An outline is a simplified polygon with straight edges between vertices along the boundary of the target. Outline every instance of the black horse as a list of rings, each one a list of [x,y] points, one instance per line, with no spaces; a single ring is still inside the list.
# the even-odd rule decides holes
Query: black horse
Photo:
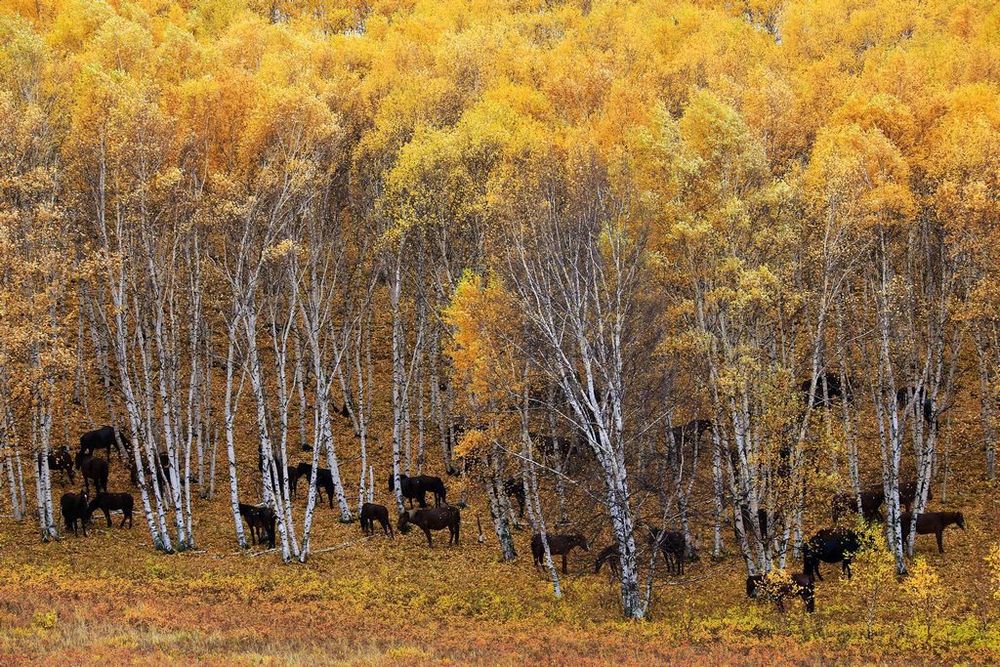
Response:
[[[819,562],[833,563],[842,562],[842,570],[849,579],[851,575],[851,563],[854,557],[861,547],[861,542],[857,532],[841,527],[836,528],[826,528],[819,531],[806,542],[803,547],[803,572],[807,575],[813,576],[822,581]]]
[[[374,535],[374,522],[378,521],[382,528],[384,533],[394,539],[393,531],[389,517],[388,509],[383,505],[366,502],[362,505],[360,513],[360,524],[365,535]]]
[[[77,521],[79,521],[85,537],[87,536],[87,532],[86,527],[88,515],[88,494],[86,490],[78,494],[70,493],[64,493],[60,500],[61,511],[67,531],[72,530],[74,535],[78,535],[77,528]]]
[[[112,526],[110,515],[110,511],[122,511],[123,516],[119,527],[124,528],[127,519],[129,529],[132,528],[134,500],[131,494],[125,493],[114,493],[100,492],[96,496],[89,504],[87,510],[87,520],[89,521],[91,514],[98,509],[102,510],[106,518],[108,528]]]
[[[262,543],[266,540],[269,548],[275,548],[275,526],[276,518],[273,510],[265,505],[254,505],[239,503],[239,510],[242,517],[248,524],[253,544]]]
[[[48,466],[50,470],[59,470],[63,472],[70,484],[74,484],[74,469],[73,458],[68,447],[62,446],[49,453],[48,458]]]
[[[81,452],[77,452],[75,463],[77,469],[81,470],[85,484],[85,491],[89,493],[89,481],[93,481],[95,485],[96,493],[107,492],[108,470],[108,463],[105,459]]]
[[[81,434],[79,441],[80,447],[80,452],[86,454],[93,454],[99,449],[104,449],[106,453],[106,458],[109,462],[112,447],[115,443],[116,437],[116,430],[111,426],[103,426],[101,428]],[[118,433],[124,446],[128,449],[130,445],[124,436]]]
[[[454,506],[446,506],[429,509],[412,509],[402,512],[399,516],[397,528],[400,532],[406,534],[409,530],[409,525],[415,525],[422,529],[428,541],[428,546],[433,547],[431,530],[441,530],[447,528],[449,532],[449,545],[453,543],[457,545],[459,541],[460,525],[460,511]]]
[[[812,395],[812,405],[816,407],[828,407],[834,399],[845,399],[850,400],[850,395],[842,385],[839,375],[828,371],[818,375],[815,390]],[[811,379],[807,379],[800,383],[799,389],[808,403],[810,397],[810,393]],[[824,382],[826,389],[824,396]]]
[[[316,487],[318,498],[321,502],[322,496],[321,491],[326,491],[328,497],[329,507],[333,509],[333,498],[335,491],[335,487],[330,469],[317,467],[316,474]],[[298,480],[304,477],[307,481],[311,479],[313,470],[312,465],[308,463],[302,462],[295,467],[294,474],[290,468],[288,472],[291,491],[293,497],[296,496]]]
[[[425,489],[421,480],[421,476],[411,478],[403,473],[399,474],[401,494],[404,500],[408,500],[412,509],[414,500],[416,500],[420,508],[427,508],[426,497],[427,488]],[[388,480],[388,491],[392,494],[395,490],[394,476],[390,474]]]
[[[424,493],[433,493],[436,507],[447,503],[446,498],[446,488],[443,482],[439,477],[426,475],[420,475],[415,478],[420,485]]]
[[[689,560],[697,560],[693,549],[689,551],[688,546],[683,534],[678,531],[664,531],[650,526],[648,542],[651,549],[659,549],[662,553],[668,569],[671,574],[684,575],[684,564]]]
[[[504,481],[503,487],[503,491],[508,498],[514,498],[518,505],[519,511],[518,517],[523,519],[526,505],[526,498],[523,480],[519,477],[512,477]]]
[[[900,409],[905,409],[910,405],[915,412],[919,412],[924,420],[929,423],[933,423],[936,419],[936,413],[934,401],[928,397],[925,388],[921,387],[918,392],[917,387],[909,386],[898,388],[896,396],[897,404]]]

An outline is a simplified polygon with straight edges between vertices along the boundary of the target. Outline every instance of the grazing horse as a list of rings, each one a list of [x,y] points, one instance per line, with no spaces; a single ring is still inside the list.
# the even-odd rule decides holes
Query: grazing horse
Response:
[[[815,607],[814,578],[808,574],[795,573],[791,575],[789,581],[774,580],[766,575],[753,575],[746,578],[746,593],[748,598],[755,599],[759,598],[768,599],[774,602],[780,612],[784,614],[784,598],[789,597],[800,597],[803,602],[808,613],[814,613]]]
[[[106,459],[110,461],[111,448],[115,443],[116,437],[116,430],[111,426],[103,426],[101,428],[87,432],[81,435],[79,440],[80,448],[80,452],[86,454],[93,454],[99,449],[104,449],[106,452]],[[129,444],[125,437],[119,433],[117,434],[127,449]]]
[[[48,458],[48,466],[50,470],[61,470],[71,485],[74,483],[74,469],[73,460],[68,447],[62,446],[49,453]]]
[[[78,452],[75,458],[75,464],[77,469],[81,470],[85,484],[85,491],[89,492],[89,481],[93,480],[95,485],[96,493],[107,491],[108,471],[108,463],[105,459]]]
[[[867,522],[885,521],[880,508],[886,500],[883,487],[879,485],[873,485],[864,488],[860,493],[863,517]],[[832,518],[834,522],[845,516],[857,513],[857,502],[853,493],[838,493],[833,496],[831,504],[832,512]],[[899,493],[900,505],[909,513],[915,499],[917,490],[917,483],[914,479],[899,484]],[[928,492],[928,500],[933,500],[933,494],[929,487]]]
[[[365,502],[362,506],[360,513],[360,524],[365,535],[374,535],[374,522],[378,521],[382,528],[384,533],[394,539],[393,531],[389,517],[388,509],[383,505]]]
[[[78,535],[77,528],[77,521],[79,521],[85,537],[87,536],[86,526],[88,515],[88,492],[85,490],[79,494],[69,493],[64,493],[60,500],[61,511],[64,521],[67,530],[73,530],[74,535]]]
[[[275,548],[275,515],[272,509],[265,505],[254,505],[239,503],[239,510],[242,517],[247,523],[251,534],[252,544],[264,543],[265,537],[269,548]]]
[[[408,500],[412,509],[414,500],[416,500],[420,508],[426,508],[426,490],[423,485],[420,476],[412,478],[400,472],[399,477],[401,494],[404,500]],[[394,476],[390,474],[388,480],[388,491],[392,494],[395,490]]]
[[[949,526],[954,524],[965,531],[964,515],[960,512],[926,512],[918,515],[916,525],[917,535],[930,534],[935,534],[938,548],[940,554],[944,554],[943,543],[943,531]],[[912,517],[912,513],[906,512],[901,515],[902,534],[904,542],[908,539]]]
[[[598,574],[604,564],[607,564],[611,577],[618,578],[621,572],[620,553],[617,544],[611,544],[600,552],[595,560],[594,569],[594,573]]]
[[[562,555],[562,572],[567,575],[568,571],[567,557],[569,552],[575,547],[579,547],[586,552],[589,548],[585,537],[579,534],[547,534],[546,537],[551,555]],[[531,539],[531,548],[536,568],[542,565],[544,556],[544,547],[540,533],[535,533]]]
[[[413,479],[417,480],[421,488],[424,493],[432,493],[434,496],[435,506],[440,506],[447,503],[446,498],[446,488],[443,482],[439,477],[426,475],[420,475]]]
[[[123,515],[119,528],[124,528],[127,519],[130,530],[132,525],[134,501],[132,495],[127,493],[114,493],[100,492],[96,496],[89,504],[87,510],[87,520],[89,520],[92,513],[97,509],[101,509],[105,515],[108,527],[112,526],[110,515],[111,511],[122,511]]]
[[[862,513],[863,518],[869,522],[883,521],[880,508],[884,501],[884,493],[880,491],[876,492],[872,488],[860,492]],[[837,522],[840,518],[857,513],[857,499],[853,493],[838,493],[833,496],[831,503],[831,511],[832,521]]]
[[[321,502],[322,495],[320,491],[325,490],[328,496],[329,503],[329,507],[333,509],[333,498],[335,491],[335,487],[330,469],[317,467],[316,474],[316,488],[318,496]],[[295,469],[294,474],[289,470],[289,479],[292,496],[296,495],[298,480],[304,477],[307,481],[311,478],[313,470],[312,465],[304,462],[300,462]]]
[[[449,545],[453,543],[457,546],[459,542],[460,524],[460,513],[458,508],[448,505],[431,509],[411,509],[400,513],[398,521],[397,528],[403,534],[409,533],[409,525],[415,525],[423,530],[427,538],[429,547],[433,547],[431,530],[449,529]]]
[[[850,579],[851,575],[850,564],[862,545],[858,535],[854,530],[839,527],[837,528],[826,528],[819,531],[804,544],[803,549],[804,574],[814,576],[819,580],[823,579],[820,573],[819,562],[833,563],[842,562],[842,570]]]
[[[504,481],[503,487],[503,491],[508,498],[514,498],[518,504],[519,512],[518,517],[523,519],[526,505],[526,498],[523,480],[519,477],[512,477]]]
[[[659,549],[662,553],[669,572],[673,574],[684,575],[684,563],[689,560],[696,560],[697,556],[692,552],[689,558],[687,545],[683,533],[676,531],[664,531],[654,527],[649,527],[649,545],[651,549]]]

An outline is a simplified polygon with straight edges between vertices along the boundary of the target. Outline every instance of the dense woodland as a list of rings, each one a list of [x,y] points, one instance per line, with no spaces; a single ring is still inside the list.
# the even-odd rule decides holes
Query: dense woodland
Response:
[[[574,532],[615,551],[619,613],[643,619],[654,594],[658,529],[682,534],[680,562],[716,560],[748,577],[799,570],[805,542],[818,527],[853,524],[867,492],[881,497],[866,539],[899,574],[933,582],[933,568],[913,557],[918,515],[957,495],[994,491],[1000,404],[1000,8],[988,1],[827,0],[445,1],[397,0],[1,0],[0,5],[0,445],[4,522],[33,522],[42,541],[68,540],[59,512],[63,472],[49,466],[64,445],[74,458],[81,434],[109,423],[119,434],[107,455],[114,489],[136,494],[136,524],[157,551],[173,553],[199,548],[198,516],[213,498],[224,498],[231,548],[252,546],[238,504],[263,503],[276,518],[274,562],[307,562],[315,523],[356,520],[363,502],[389,505],[392,524],[406,505],[400,475],[441,477],[463,515],[463,541],[472,541],[479,512],[496,559],[518,559],[517,529],[541,534],[549,591],[563,595],[551,535]],[[295,499],[288,469],[309,464]],[[329,509],[318,470],[330,470]]]

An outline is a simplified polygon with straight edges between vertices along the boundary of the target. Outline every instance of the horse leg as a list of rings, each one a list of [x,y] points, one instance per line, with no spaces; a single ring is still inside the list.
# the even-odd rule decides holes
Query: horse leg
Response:
[[[943,529],[936,531],[936,537],[939,554],[944,554],[943,543]]]
[[[568,574],[567,559],[567,553],[563,553],[562,556],[562,568],[563,574]]]
[[[107,526],[108,528],[112,527],[112,522],[110,518],[110,509],[106,508],[104,508],[104,513],[106,518]]]
[[[432,537],[430,529],[425,527],[423,529],[427,538],[429,547],[432,548],[433,544],[432,543]]]

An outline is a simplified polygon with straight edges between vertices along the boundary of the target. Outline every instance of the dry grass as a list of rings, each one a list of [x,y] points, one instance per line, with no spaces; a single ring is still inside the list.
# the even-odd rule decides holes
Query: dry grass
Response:
[[[827,579],[819,584],[818,613],[810,618],[794,605],[786,616],[743,599],[741,570],[736,560],[696,564],[684,578],[660,577],[651,622],[636,624],[619,622],[615,590],[605,577],[590,574],[590,555],[575,554],[563,601],[553,599],[548,581],[523,558],[513,564],[498,563],[492,540],[477,544],[473,508],[466,512],[462,546],[428,548],[416,532],[393,541],[380,537],[362,539],[358,525],[342,525],[324,507],[313,548],[347,545],[316,555],[305,565],[282,565],[276,554],[237,553],[222,498],[197,508],[199,552],[167,556],[154,553],[140,516],[133,530],[107,529],[99,521],[88,538],[70,536],[57,543],[39,544],[32,526],[4,521],[0,540],[0,651],[5,663],[85,664],[177,661],[217,664],[575,664],[800,664],[865,662],[964,661],[986,664],[1000,658],[1000,640],[984,554],[994,534],[985,527],[995,525],[995,507],[982,501],[966,533],[948,532],[946,556],[936,556],[932,537],[919,545],[950,586],[945,617],[932,643],[924,644],[909,609],[898,597],[885,603],[873,640],[865,640],[855,598],[834,568],[826,567]],[[527,553],[527,534],[518,535],[521,553]]]

